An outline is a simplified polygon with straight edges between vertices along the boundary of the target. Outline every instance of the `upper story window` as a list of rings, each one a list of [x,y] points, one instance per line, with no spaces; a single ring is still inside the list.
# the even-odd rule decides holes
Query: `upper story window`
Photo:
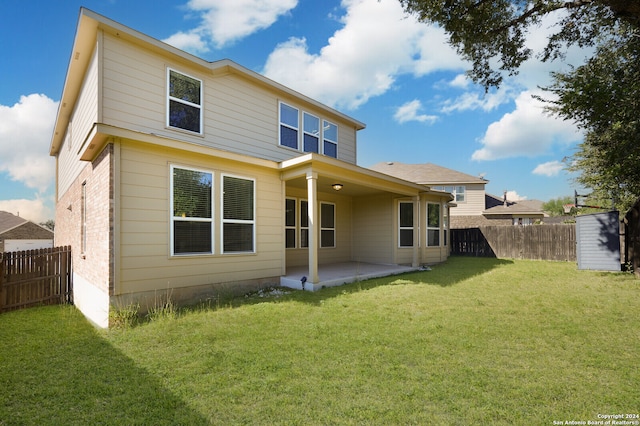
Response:
[[[324,155],[332,157],[337,159],[337,152],[338,130],[337,125],[334,124],[325,120],[323,122],[323,151]]]
[[[438,190],[442,190],[451,193],[454,197],[455,202],[466,202],[466,186],[434,186],[433,189]]]
[[[319,153],[330,157],[337,158],[338,154],[338,126],[335,124],[305,111],[301,111],[297,108],[280,101],[279,106],[279,145],[304,152]]]
[[[203,85],[201,80],[183,74],[168,68],[167,126],[202,134],[202,89]]]
[[[303,115],[303,148],[304,152],[312,152],[319,153],[320,127],[320,119],[308,113],[304,112]]]
[[[298,109],[283,103],[280,103],[280,145],[295,149],[298,149],[299,113]]]

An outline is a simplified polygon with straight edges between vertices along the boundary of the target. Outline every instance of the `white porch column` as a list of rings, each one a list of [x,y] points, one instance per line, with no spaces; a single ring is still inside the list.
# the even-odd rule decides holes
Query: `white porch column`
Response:
[[[307,280],[311,283],[319,283],[318,268],[318,252],[319,242],[318,238],[319,234],[318,210],[317,191],[317,181],[318,175],[314,172],[308,172],[306,176],[307,180],[307,186],[309,233],[308,239],[309,269]]]
[[[420,214],[420,196],[414,196],[413,199],[413,242],[414,240],[413,249],[413,254],[412,267],[417,268],[420,264],[420,260],[419,256],[421,243],[420,238],[421,229],[420,226],[421,221]]]

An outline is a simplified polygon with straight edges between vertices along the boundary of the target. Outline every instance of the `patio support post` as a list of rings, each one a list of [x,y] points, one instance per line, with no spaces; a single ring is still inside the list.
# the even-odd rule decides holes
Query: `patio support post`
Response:
[[[416,268],[419,267],[420,236],[420,225],[421,221],[420,216],[420,196],[414,196],[413,199],[413,242],[414,240],[413,249],[413,254],[412,267]]]
[[[318,238],[319,232],[317,190],[317,183],[318,175],[314,172],[308,172],[306,176],[307,179],[308,205],[309,237],[308,246],[309,262],[308,282],[315,284],[319,282],[318,269],[318,251],[319,243]]]

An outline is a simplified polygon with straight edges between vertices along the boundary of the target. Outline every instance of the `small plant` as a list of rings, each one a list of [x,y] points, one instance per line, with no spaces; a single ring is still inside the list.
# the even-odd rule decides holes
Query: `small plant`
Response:
[[[140,308],[140,304],[134,303],[136,304],[130,304],[124,307],[112,307],[109,312],[109,324],[110,328],[117,328],[121,329],[130,328],[134,326],[139,322],[140,318],[139,312]]]
[[[164,318],[169,318],[173,319],[177,318],[178,314],[178,309],[176,305],[171,298],[171,294],[168,293],[165,297],[160,296],[159,298],[156,294],[154,305],[150,307],[147,314],[147,318],[151,321],[158,320]]]

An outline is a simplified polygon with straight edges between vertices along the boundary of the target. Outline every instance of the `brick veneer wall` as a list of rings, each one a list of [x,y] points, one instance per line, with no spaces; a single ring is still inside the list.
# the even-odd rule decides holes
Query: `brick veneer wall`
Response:
[[[54,244],[58,246],[71,245],[72,251],[74,272],[82,277],[106,293],[113,294],[114,279],[113,272],[113,216],[114,202],[113,159],[114,145],[109,143],[93,162],[87,164],[68,190],[59,199],[56,206],[56,223]],[[82,253],[82,185],[86,182],[87,227],[86,250]]]

